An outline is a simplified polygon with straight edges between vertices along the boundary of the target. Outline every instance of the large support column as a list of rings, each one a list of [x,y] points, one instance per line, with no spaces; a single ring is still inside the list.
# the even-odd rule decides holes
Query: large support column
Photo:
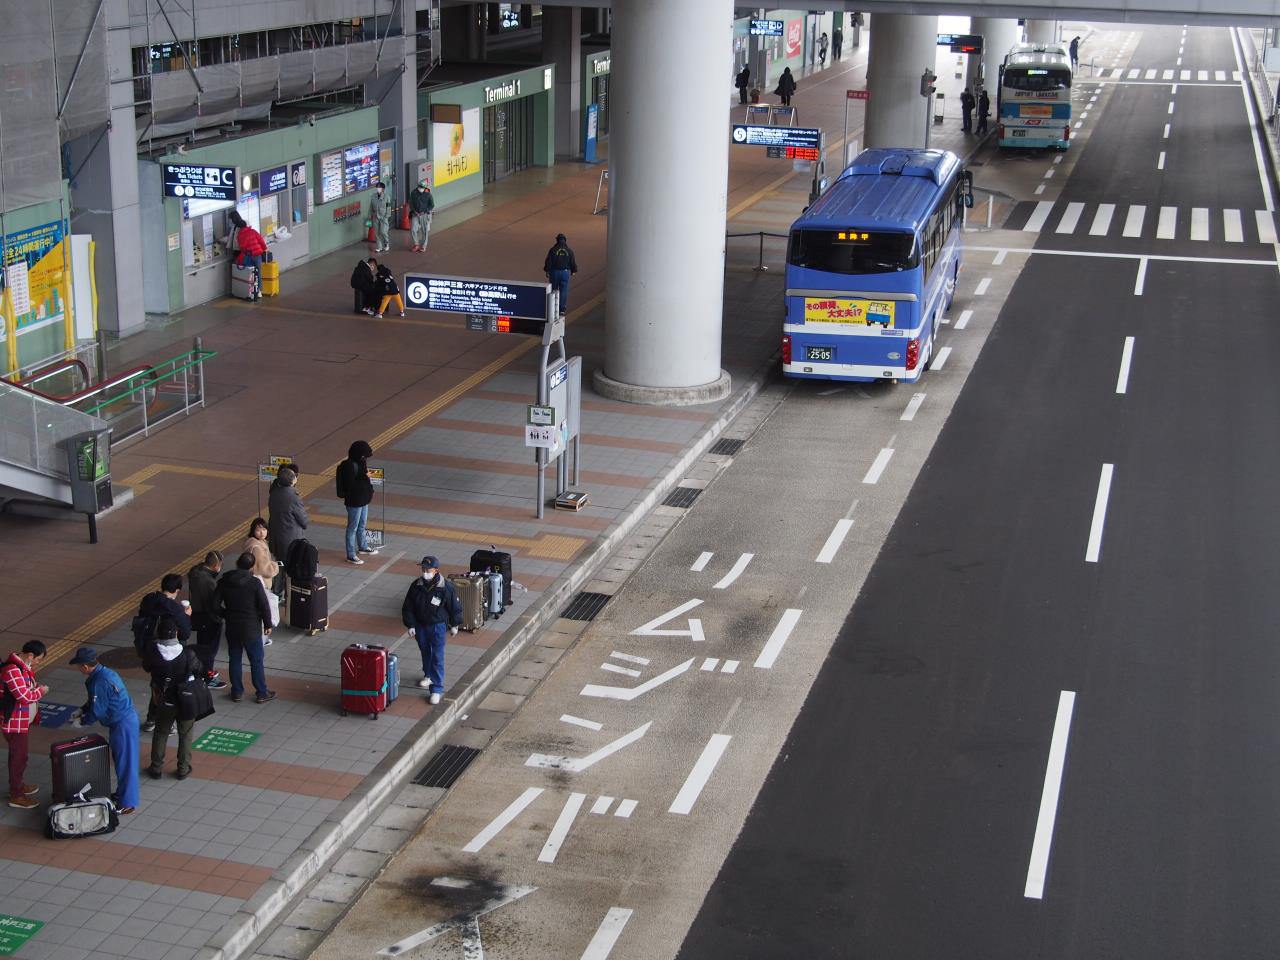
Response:
[[[873,18],[868,67],[868,88],[871,92],[866,108],[865,147],[925,147],[929,103],[920,93],[920,78],[925,69],[933,69],[937,55],[937,16],[894,15],[876,13]]]
[[[1026,24],[1026,37],[1028,43],[1048,43],[1057,41],[1057,30],[1058,22],[1054,20],[1039,20],[1027,19]]]
[[[394,200],[398,203],[407,201],[409,193],[415,185],[407,173],[407,165],[416,165],[418,154],[418,125],[416,31],[416,11],[411,3],[400,6],[404,18],[399,25],[403,30],[404,54],[403,69],[393,75],[380,77],[368,84],[373,101],[379,104],[379,125],[381,129],[396,128],[398,135],[398,166],[395,172]]]
[[[556,80],[554,105],[556,130],[555,143],[555,154],[560,157],[579,158],[581,151],[580,144],[582,124],[581,107],[581,70],[582,64],[581,41],[581,7],[544,6],[542,18],[542,56],[544,62],[554,63]]]
[[[998,83],[1000,65],[1012,46],[1019,41],[1020,30],[1016,20],[991,18],[972,18],[970,32],[984,37],[984,51],[981,57],[970,57],[970,73],[971,89],[977,90],[980,86],[986,88],[994,101]],[[983,78],[979,84],[978,67],[981,62]]]
[[[720,367],[729,138],[725,107],[726,82],[731,75],[733,0],[651,0],[617,4],[613,9],[607,309],[605,367],[594,376],[597,391],[611,398],[633,402],[677,405],[706,402],[728,396],[731,378]],[[678,75],[682,80],[677,110],[654,99],[652,77]]]
[[[484,61],[487,57],[487,8],[485,4],[475,3],[456,6],[442,6],[441,12],[442,57],[448,61]]]

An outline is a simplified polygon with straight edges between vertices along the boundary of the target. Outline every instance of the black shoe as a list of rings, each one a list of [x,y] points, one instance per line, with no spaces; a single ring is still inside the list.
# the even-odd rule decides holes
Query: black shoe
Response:
[[[175,775],[177,780],[184,780],[190,776],[192,772],[190,768],[186,769],[188,770],[183,771],[181,770],[177,771]]]
[[[156,725],[154,721],[148,721],[143,723],[141,730],[144,733],[149,733],[154,731]]]
[[[158,780],[162,778],[162,769],[152,766],[147,768],[147,772],[150,778],[154,780]]]
[[[241,702],[243,699],[243,693],[238,694],[236,693],[232,693],[229,698],[231,702]]]
[[[277,695],[275,691],[268,690],[265,694],[258,694],[255,698],[255,703],[262,704],[275,699]]]

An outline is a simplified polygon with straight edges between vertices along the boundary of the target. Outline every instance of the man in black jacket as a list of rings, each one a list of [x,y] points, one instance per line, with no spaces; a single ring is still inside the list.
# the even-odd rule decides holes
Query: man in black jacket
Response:
[[[420,180],[416,189],[410,193],[412,252],[424,252],[427,247],[431,222],[435,204],[434,199],[426,180]]]
[[[345,536],[346,562],[358,565],[365,563],[358,554],[375,555],[379,552],[368,545],[366,529],[368,507],[373,497],[372,483],[368,475],[367,459],[373,454],[369,443],[362,440],[355,442],[349,447],[348,458],[339,464],[336,474],[336,492],[343,500],[348,515]]]
[[[262,582],[253,574],[254,554],[245,551],[237,558],[236,569],[222,576],[216,590],[217,607],[226,629],[232,702],[243,700],[242,656],[247,655],[257,703],[265,703],[275,698],[275,692],[268,689],[265,676],[263,638],[271,634],[271,611]]]
[[[556,236],[554,245],[550,248],[544,261],[544,271],[550,283],[559,291],[559,312],[562,317],[567,311],[567,300],[570,276],[579,271],[573,251],[568,247],[565,235],[561,233]]]
[[[178,737],[177,780],[187,779],[191,772],[191,739],[194,721],[179,719],[177,708],[177,695],[184,682],[203,675],[202,662],[193,649],[183,646],[178,638],[176,626],[167,616],[161,622],[157,641],[149,646],[144,656],[144,665],[151,677],[151,695],[156,721],[151,744],[151,756],[148,774],[153,779],[161,779],[165,759],[166,742],[173,725],[177,725]]]
[[[144,660],[149,647],[158,637],[158,628],[162,619],[169,618],[175,626],[180,642],[185,643],[190,637],[192,626],[189,602],[176,599],[183,586],[181,574],[169,573],[162,578],[159,590],[144,596],[132,624],[135,652]],[[149,704],[145,719],[142,726],[142,732],[150,732],[155,729],[156,715],[154,704]]]
[[[191,568],[187,576],[191,608],[191,621],[196,634],[195,651],[202,661],[204,678],[210,689],[221,689],[227,685],[225,681],[219,679],[214,665],[221,642],[223,624],[217,608],[215,593],[223,559],[221,553],[215,550],[208,553],[203,562]]]
[[[438,558],[428,555],[421,560],[422,576],[413,580],[402,605],[402,618],[405,625],[415,635],[421,654],[423,666],[423,677],[417,686],[430,690],[430,704],[438,704],[444,691],[444,657],[447,631],[449,635],[456,635],[462,622],[462,608],[454,587],[440,572]]]
[[[371,316],[375,313],[376,277],[377,260],[372,257],[358,262],[353,271],[350,281],[350,286],[360,294],[356,299],[356,312],[363,312]]]

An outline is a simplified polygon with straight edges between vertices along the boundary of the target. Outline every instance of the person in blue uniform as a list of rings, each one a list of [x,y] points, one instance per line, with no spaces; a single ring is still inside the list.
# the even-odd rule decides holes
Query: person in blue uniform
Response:
[[[89,698],[80,712],[79,726],[100,723],[108,728],[108,740],[117,778],[117,790],[113,797],[121,814],[133,814],[140,801],[139,778],[139,719],[124,682],[116,672],[98,662],[97,652],[91,647],[80,647],[70,661],[70,665],[77,667],[84,676]]]

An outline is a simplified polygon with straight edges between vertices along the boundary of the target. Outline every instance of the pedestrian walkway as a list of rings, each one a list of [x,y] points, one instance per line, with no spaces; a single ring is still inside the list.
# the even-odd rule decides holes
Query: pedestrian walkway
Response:
[[[1130,67],[1100,68],[1093,78],[1099,81],[1106,80],[1151,81],[1189,83],[1239,84],[1243,74],[1237,69],[1187,69]]]
[[[329,256],[284,275],[282,296],[253,305],[228,299],[193,309],[120,348],[123,355],[166,354],[198,332],[219,357],[207,368],[208,409],[114,452],[113,471],[136,499],[100,521],[101,543],[90,548],[81,525],[0,515],[6,602],[0,621],[9,648],[38,637],[51,647],[45,725],[34,732],[28,779],[49,796],[48,746],[73,734],[66,717],[84,698],[82,676],[64,665],[73,647],[92,642],[143,704],[147,685],[132,649],[127,620],[166,571],[185,572],[213,547],[235,556],[264,493],[255,465],[270,455],[288,456],[303,466],[301,486],[330,590],[330,628],[314,637],[282,626],[267,651],[267,675],[279,698],[264,706],[215,694],[217,714],[199,724],[191,778],[173,778],[174,750],[164,780],[143,779],[141,806],[113,835],[73,842],[45,841],[39,814],[0,807],[2,912],[39,926],[13,955],[30,960],[238,956],[328,859],[343,849],[460,715],[484,716],[474,697],[502,674],[508,657],[581,590],[598,590],[615,575],[599,568],[611,546],[675,483],[767,376],[777,345],[781,246],[765,249],[770,271],[758,271],[755,240],[728,242],[723,364],[734,378],[734,395],[720,403],[684,408],[654,408],[610,402],[590,391],[590,372],[603,360],[606,217],[591,214],[599,169],[567,164],[508,181],[478,216],[434,230],[426,257],[411,255],[403,233],[388,258],[397,274],[423,264],[441,273],[539,280],[543,255],[555,232],[566,232],[582,267],[570,292],[567,349],[584,357],[582,488],[591,496],[585,510],[534,516],[534,473],[520,427],[534,394],[536,340],[468,332],[454,319],[428,314],[380,320],[348,313],[350,265],[363,247]],[[399,620],[400,600],[424,553],[438,555],[446,572],[465,569],[472,550],[492,544],[513,553],[519,589],[503,618],[450,640],[446,656],[446,699],[433,709],[419,690],[417,655]],[[735,148],[731,160],[728,229],[784,231],[807,201],[808,177],[754,149]],[[370,526],[385,528],[386,547],[362,567],[342,563],[343,508],[333,495],[333,468],[354,439],[367,439],[386,474],[385,501],[374,500]],[[401,696],[378,720],[338,715],[338,653],[349,642],[385,643],[402,656]],[[863,67],[847,60],[807,83],[796,99],[809,121],[839,130],[847,87],[864,85]],[[933,143],[966,151],[974,139],[940,128]]]
[[[1031,233],[1132,239],[1185,240],[1239,244],[1275,244],[1277,240],[1275,213],[1267,210],[1214,209],[1205,207],[1153,206],[1099,202],[1071,202],[1059,201],[1025,201],[1017,203],[1004,227]]]

